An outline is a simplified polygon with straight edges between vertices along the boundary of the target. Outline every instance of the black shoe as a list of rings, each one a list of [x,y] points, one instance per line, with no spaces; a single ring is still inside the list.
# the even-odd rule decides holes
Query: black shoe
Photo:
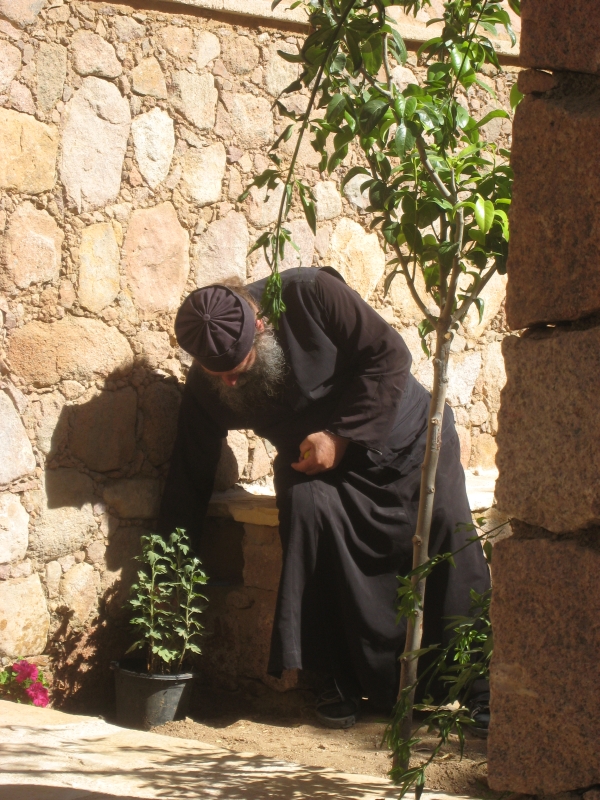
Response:
[[[488,734],[490,719],[489,696],[489,691],[472,698],[468,705],[470,713],[470,717],[474,724],[469,726],[469,730],[476,736],[480,738],[487,738]]]
[[[351,728],[358,721],[360,702],[359,698],[344,696],[337,685],[334,680],[332,688],[329,688],[322,692],[317,701],[316,710],[316,716],[322,724],[330,728],[341,729]]]

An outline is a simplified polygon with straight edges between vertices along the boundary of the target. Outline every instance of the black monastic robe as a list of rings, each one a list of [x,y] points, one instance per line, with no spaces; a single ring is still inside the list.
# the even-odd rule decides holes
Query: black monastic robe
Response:
[[[411,356],[401,337],[331,269],[302,268],[281,273],[286,310],[276,332],[290,369],[279,398],[266,397],[263,405],[242,416],[235,413],[216,394],[197,365],[190,369],[183,396],[176,442],[161,507],[160,530],[167,534],[177,526],[187,529],[193,539],[201,535],[222,444],[229,429],[251,429],[277,447],[274,476],[283,552],[283,565],[272,638],[269,672],[277,676],[285,669],[301,668],[331,671],[378,704],[390,705],[397,690],[398,655],[404,646],[405,623],[396,624],[395,600],[398,576],[411,570],[413,534],[416,526],[421,464],[424,456],[430,395],[410,373]],[[458,550],[472,534],[460,526],[472,522],[451,408],[445,410],[429,554]],[[428,580],[425,615],[425,642],[442,642],[447,617],[468,613],[471,588],[482,593],[489,585],[489,573],[479,544],[471,545],[457,554],[455,567],[440,566]],[[289,466],[299,458],[299,445],[308,434],[325,430],[351,441],[338,468],[309,477]],[[265,279],[246,286],[259,304]]]

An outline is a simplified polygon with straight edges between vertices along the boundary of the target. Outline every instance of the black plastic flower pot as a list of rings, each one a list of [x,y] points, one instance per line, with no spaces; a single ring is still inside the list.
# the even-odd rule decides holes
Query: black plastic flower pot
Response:
[[[143,661],[112,662],[111,667],[115,673],[116,695],[116,709],[117,725],[140,730],[149,730],[170,721],[185,717],[190,701],[194,676],[191,672],[172,675],[149,674],[142,671]]]

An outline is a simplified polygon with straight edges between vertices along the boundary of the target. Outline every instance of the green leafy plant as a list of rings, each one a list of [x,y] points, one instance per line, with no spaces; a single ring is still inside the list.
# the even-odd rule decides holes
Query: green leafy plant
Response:
[[[500,107],[478,118],[471,116],[465,97],[474,84],[495,100],[494,90],[482,78],[484,67],[502,70],[490,36],[502,26],[515,44],[509,9],[520,14],[520,0],[447,0],[441,18],[442,33],[425,42],[418,50],[419,63],[427,69],[425,79],[400,90],[392,77],[393,66],[406,63],[407,50],[400,34],[386,10],[391,4],[416,15],[430,0],[306,0],[302,3],[310,16],[310,32],[298,55],[279,52],[280,57],[301,65],[301,75],[281,96],[308,87],[311,98],[302,116],[288,109],[280,97],[275,103],[280,115],[291,120],[269,153],[273,166],[254,179],[253,184],[271,191],[284,186],[275,229],[262,233],[252,249],[262,247],[272,272],[263,294],[262,311],[275,325],[284,308],[278,271],[287,244],[293,243],[285,221],[296,196],[314,233],[316,230],[315,203],[310,187],[296,175],[296,163],[303,135],[310,133],[313,148],[321,155],[320,171],[330,173],[341,167],[353,143],[360,163],[345,172],[341,185],[362,174],[361,191],[368,191],[373,228],[379,229],[387,251],[389,268],[385,290],[397,279],[405,280],[413,299],[424,316],[419,328],[424,351],[433,357],[434,375],[413,557],[412,592],[420,600],[408,620],[405,652],[402,657],[399,698],[407,697],[401,739],[409,740],[412,727],[412,709],[422,634],[426,575],[418,570],[427,563],[437,466],[442,440],[441,431],[448,381],[448,366],[452,338],[472,306],[477,308],[481,322],[485,305],[480,293],[496,273],[505,274],[509,239],[508,213],[512,195],[512,176],[508,151],[482,139],[480,130],[493,119],[510,116]],[[277,148],[295,134],[299,134],[290,162],[285,166]],[[522,97],[515,85],[510,98],[513,110]]]
[[[130,622],[134,626],[137,638],[126,653],[145,648],[148,673],[178,673],[188,655],[202,653],[198,642],[203,630],[200,618],[208,600],[199,590],[207,581],[207,576],[201,569],[201,561],[192,555],[188,536],[183,529],[177,529],[167,539],[155,534],[141,537],[142,554],[136,558],[143,565],[137,574],[137,581],[131,588],[128,606],[133,613]]]
[[[43,674],[36,665],[24,659],[21,659],[0,671],[0,698],[19,703],[41,707],[46,707],[49,702],[48,684]]]

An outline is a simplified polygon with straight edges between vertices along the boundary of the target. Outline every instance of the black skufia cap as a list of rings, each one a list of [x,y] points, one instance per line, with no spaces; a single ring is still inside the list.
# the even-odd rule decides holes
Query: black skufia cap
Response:
[[[179,309],[175,321],[175,332],[179,345],[204,367],[213,372],[227,372],[238,366],[250,352],[253,346],[255,331],[255,314],[247,301],[233,290],[223,285],[215,284],[198,289],[190,294]]]

